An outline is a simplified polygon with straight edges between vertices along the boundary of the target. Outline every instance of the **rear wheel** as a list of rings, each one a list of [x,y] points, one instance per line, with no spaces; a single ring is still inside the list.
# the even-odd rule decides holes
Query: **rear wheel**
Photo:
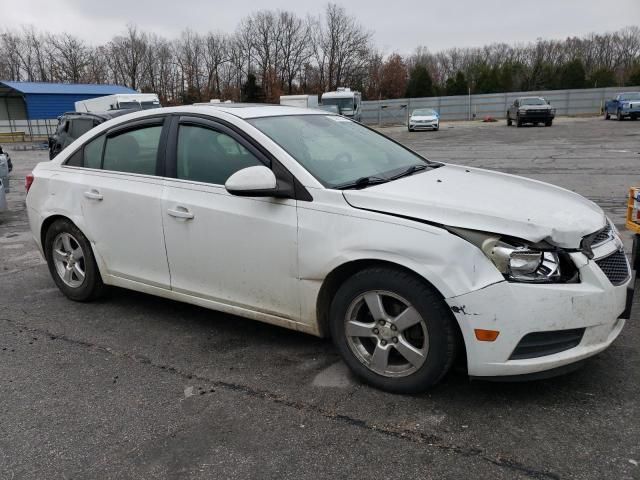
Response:
[[[423,391],[434,385],[447,373],[454,359],[456,350],[455,321],[445,303],[436,292],[416,276],[406,272],[389,268],[370,268],[357,273],[346,281],[337,292],[331,306],[330,317],[332,337],[341,355],[354,374],[373,386],[390,392],[409,393]]]
[[[610,119],[610,115],[607,109],[605,107],[604,112],[604,118],[605,120],[609,120]]]
[[[65,296],[76,301],[90,301],[100,296],[105,288],[99,273],[91,247],[89,242],[79,229],[70,221],[66,219],[61,219],[56,221],[50,226],[45,235],[44,250],[49,269],[55,283]]]
[[[518,127],[518,128],[522,127],[523,123],[519,116],[517,116],[516,121],[516,127]]]

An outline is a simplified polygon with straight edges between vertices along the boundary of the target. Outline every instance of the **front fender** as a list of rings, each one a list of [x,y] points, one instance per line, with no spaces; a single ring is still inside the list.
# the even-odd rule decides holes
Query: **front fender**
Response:
[[[299,274],[302,286],[303,322],[315,317],[315,302],[323,281],[334,270],[344,264],[360,260],[377,260],[399,265],[416,273],[432,284],[445,299],[480,289],[503,280],[502,276],[491,262],[477,247],[443,229],[415,221],[403,219],[373,212],[357,211],[358,216],[337,214],[319,210],[299,208],[298,220],[299,262]]]

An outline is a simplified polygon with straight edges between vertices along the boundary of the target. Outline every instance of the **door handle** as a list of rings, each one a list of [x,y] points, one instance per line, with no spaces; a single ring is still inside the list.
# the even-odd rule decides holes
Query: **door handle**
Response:
[[[170,216],[181,219],[189,220],[194,218],[194,214],[185,207],[178,206],[174,209],[168,209],[167,212]]]
[[[84,192],[84,196],[89,199],[100,201],[103,200],[103,196],[98,190],[92,189],[92,190]]]

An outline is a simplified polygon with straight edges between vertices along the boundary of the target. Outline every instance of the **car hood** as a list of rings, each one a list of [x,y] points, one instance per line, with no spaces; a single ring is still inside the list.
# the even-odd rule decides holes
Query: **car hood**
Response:
[[[347,202],[353,207],[455,227],[508,235],[535,243],[545,240],[560,247],[569,248],[578,248],[583,237],[604,227],[607,219],[599,206],[575,193],[549,184],[512,175],[456,165],[445,165],[438,168],[361,190],[345,190],[343,194]]]
[[[553,108],[549,105],[523,105],[518,108],[521,110],[545,110]]]
[[[409,118],[412,120],[422,120],[431,121],[436,120],[439,118],[436,116],[415,116],[413,115]]]

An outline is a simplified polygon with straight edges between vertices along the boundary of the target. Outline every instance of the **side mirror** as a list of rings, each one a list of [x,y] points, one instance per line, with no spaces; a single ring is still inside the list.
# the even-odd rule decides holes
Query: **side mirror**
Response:
[[[275,175],[272,170],[264,166],[254,166],[245,168],[238,171],[229,177],[225,183],[226,190],[233,195],[253,197],[264,197],[275,196],[277,188],[277,181]]]

